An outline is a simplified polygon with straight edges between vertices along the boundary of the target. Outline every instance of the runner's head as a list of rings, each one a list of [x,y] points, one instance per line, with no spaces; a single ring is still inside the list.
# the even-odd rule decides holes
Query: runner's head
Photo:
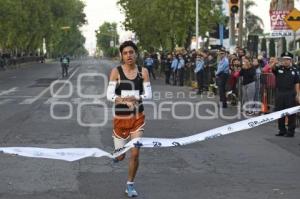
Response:
[[[131,41],[124,41],[120,46],[119,51],[120,49],[120,54],[122,62],[125,64],[131,65],[135,64],[138,53],[138,49],[136,45],[136,44]]]

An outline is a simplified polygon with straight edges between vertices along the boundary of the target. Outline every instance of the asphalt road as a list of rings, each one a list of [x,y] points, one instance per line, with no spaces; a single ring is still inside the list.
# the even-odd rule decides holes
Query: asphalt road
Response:
[[[136,186],[141,198],[153,199],[158,198],[180,199],[184,198],[219,199],[299,199],[300,193],[300,136],[297,129],[296,138],[279,138],[274,136],[277,131],[275,122],[254,129],[240,132],[199,143],[176,148],[154,149],[142,149],[140,160],[140,166],[136,181]],[[105,92],[106,78],[111,68],[119,63],[106,60],[90,60],[72,61],[69,78],[50,86],[56,80],[60,80],[60,66],[57,62],[42,64],[36,63],[28,64],[16,70],[0,71],[0,139],[2,147],[27,146],[56,148],[77,147],[96,147],[109,151],[113,150],[112,143],[111,106],[103,96]],[[127,167],[128,159],[115,165],[109,158],[89,158],[74,162],[29,158],[0,154],[0,198],[7,199],[112,199],[126,198],[124,194],[127,173]],[[188,87],[165,86],[161,78],[152,82],[155,93],[153,103],[146,106],[147,125],[145,131],[145,137],[182,137],[234,122],[243,118],[226,119],[218,112],[214,119],[198,119],[196,112],[192,113],[190,106],[200,101],[212,103],[218,100],[212,97],[200,96],[195,97]],[[213,106],[207,103],[199,107],[196,111],[203,116],[208,115],[207,110],[213,110]],[[238,112],[236,107],[229,107],[223,114],[232,116]],[[160,111],[159,104],[167,109],[172,107],[173,102],[182,102],[170,111]],[[103,105],[94,105],[95,100],[92,95],[102,95],[98,101]],[[188,119],[177,118],[190,115]],[[104,123],[100,126],[92,126],[94,125]],[[51,92],[57,96],[51,96]]]

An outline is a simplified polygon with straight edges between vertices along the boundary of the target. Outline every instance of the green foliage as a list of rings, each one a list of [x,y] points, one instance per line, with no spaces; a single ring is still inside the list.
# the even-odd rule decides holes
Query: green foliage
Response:
[[[185,47],[189,46],[192,36],[195,35],[195,0],[119,0],[118,3],[125,13],[125,20],[124,25],[126,29],[135,32],[140,43],[143,48],[148,50],[152,48],[157,49],[161,47],[164,49],[174,49],[176,45]],[[222,1],[218,0],[201,0],[199,7],[200,35],[204,36],[206,32],[211,31],[216,24],[224,21],[221,8]]]
[[[258,5],[252,0],[246,0],[245,3],[245,10],[246,8],[245,18],[247,33],[253,35],[262,35],[264,31],[263,28],[264,28],[264,24],[262,19],[256,15],[254,13],[250,12],[250,8]]]
[[[47,45],[47,51],[52,55],[59,54],[61,49],[66,53],[76,53],[84,51],[84,39],[79,30],[80,26],[86,23],[85,16],[83,12],[85,4],[80,0],[50,0],[0,0],[0,49],[10,52],[16,51],[28,54],[29,53],[35,53],[37,49],[42,47],[43,38],[45,38]],[[60,42],[63,40],[73,40],[74,44],[68,48],[68,46],[64,46],[68,42]],[[69,26],[70,28],[67,34],[61,29],[64,26]]]
[[[106,50],[108,51],[106,52],[108,57],[117,57],[119,53],[119,52],[118,48],[114,47],[110,47]]]
[[[102,24],[96,32],[97,44],[97,48],[101,49],[104,53],[104,55],[110,57],[114,57],[118,55],[118,48],[115,47],[118,45],[119,36],[117,32],[117,24],[115,23],[110,23],[106,22]],[[114,44],[114,46],[112,48],[111,43],[112,41]]]

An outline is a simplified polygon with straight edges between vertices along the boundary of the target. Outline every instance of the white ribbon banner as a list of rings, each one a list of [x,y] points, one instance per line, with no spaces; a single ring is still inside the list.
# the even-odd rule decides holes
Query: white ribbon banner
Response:
[[[105,157],[114,158],[124,153],[130,149],[135,147],[152,148],[168,147],[181,146],[190,144],[210,139],[240,131],[256,127],[273,121],[286,116],[300,112],[300,105],[295,107],[291,108],[280,111],[244,120],[237,122],[213,129],[206,131],[202,133],[198,133],[187,137],[177,138],[138,138],[134,139],[129,142],[122,148],[113,154],[97,148],[74,148],[52,149],[46,148],[24,147],[0,147],[0,151],[4,152],[4,153],[36,158],[40,158],[55,159],[69,161],[74,161],[89,157]]]

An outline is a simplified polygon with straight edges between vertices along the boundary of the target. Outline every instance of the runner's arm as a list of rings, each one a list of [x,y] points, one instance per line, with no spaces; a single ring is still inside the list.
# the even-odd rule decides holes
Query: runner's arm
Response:
[[[152,99],[152,90],[150,82],[149,74],[147,69],[146,68],[142,68],[142,75],[144,80],[143,82],[143,86],[144,94],[140,95],[140,99],[144,100],[148,100]]]
[[[115,91],[117,84],[119,76],[119,74],[116,68],[113,68],[111,72],[110,77],[109,83],[107,89],[107,100],[113,102],[117,104],[125,104],[125,99],[121,98],[120,96],[116,95]]]

